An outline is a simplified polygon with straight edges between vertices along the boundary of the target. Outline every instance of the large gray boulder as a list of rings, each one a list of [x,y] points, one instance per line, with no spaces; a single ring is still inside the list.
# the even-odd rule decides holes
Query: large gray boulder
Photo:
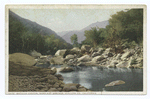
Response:
[[[34,57],[35,58],[37,58],[41,56],[41,53],[38,52],[34,50],[30,52],[30,55]]]
[[[34,58],[29,55],[22,53],[12,53],[14,54],[10,54],[9,57],[9,61],[14,63],[15,64],[26,66],[33,66],[36,62]]]
[[[97,52],[95,52],[90,56],[95,57],[101,55],[101,53]]]
[[[55,54],[55,56],[62,56],[63,57],[66,52],[66,49],[61,49],[63,50],[58,50]]]
[[[70,84],[65,84],[63,88],[63,91],[77,91],[79,86],[80,86],[80,84],[68,83]]]
[[[60,72],[70,72],[74,71],[74,69],[70,67],[64,67],[62,68],[61,68]]]
[[[69,51],[76,53],[80,53],[82,51],[77,47],[75,47]]]
[[[82,53],[89,52],[91,48],[91,46],[89,45],[82,45],[81,50]]]
[[[63,56],[57,56],[50,59],[50,64],[56,64],[54,65],[58,64],[57,65],[63,64],[63,60],[65,60],[61,57]]]
[[[134,50],[129,50],[131,51],[127,50],[128,51],[124,53],[121,57],[122,60],[126,59],[127,58],[128,58],[134,54]]]
[[[65,60],[69,60],[74,58],[75,56],[70,54],[66,56],[65,59]]]
[[[129,68],[131,65],[132,57],[127,61],[122,61],[115,66],[117,67],[124,67]]]
[[[79,66],[99,66],[99,64],[94,63],[96,62],[89,61],[87,62],[80,62],[76,65]]]
[[[118,85],[125,84],[125,82],[121,80],[115,80],[117,81],[113,81],[108,84],[105,85],[105,87],[113,86]]]
[[[88,55],[85,55],[83,56],[79,58],[78,57],[78,62],[84,62],[91,61],[92,58]]]
[[[97,63],[95,62],[100,61],[106,58],[103,56],[97,56],[93,58],[92,61],[93,62]]]

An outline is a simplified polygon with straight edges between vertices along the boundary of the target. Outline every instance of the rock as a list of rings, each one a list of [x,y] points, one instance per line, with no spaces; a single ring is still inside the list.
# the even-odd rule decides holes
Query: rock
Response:
[[[45,78],[36,78],[36,80],[35,78],[36,82],[45,82],[49,79]]]
[[[113,54],[109,52],[108,55],[108,57],[112,57],[113,55]]]
[[[116,68],[116,66],[114,65],[109,65],[106,67],[111,68]]]
[[[69,61],[69,60],[74,58],[75,56],[70,54],[68,55],[67,55],[63,61],[65,62]]]
[[[91,53],[91,54],[98,51],[98,49],[92,48],[88,51]]]
[[[45,86],[41,85],[37,85],[37,88],[40,89],[45,88]]]
[[[45,78],[52,80],[57,80],[59,79],[55,76],[50,74],[48,74]]]
[[[122,56],[121,59],[124,60],[126,58],[128,58],[134,54],[134,52],[132,51],[127,51],[129,52],[125,52]]]
[[[53,86],[53,88],[59,88],[59,83],[56,82]]]
[[[117,81],[110,82],[110,83],[105,85],[105,87],[118,85],[125,84],[125,82],[121,80],[115,80]]]
[[[99,48],[98,51],[98,53],[102,54],[104,50],[103,48]]]
[[[84,62],[91,61],[91,57],[89,55],[85,55],[83,56],[77,59],[79,60],[76,62]]]
[[[114,60],[112,62],[111,60],[110,66],[115,67],[118,63],[118,61]]]
[[[70,67],[65,67],[61,69],[60,72],[70,72],[74,71],[74,69]]]
[[[56,74],[55,76],[59,79],[57,80],[62,80],[62,82],[64,78],[63,77],[61,74]]]
[[[82,53],[89,52],[91,48],[90,45],[82,45],[81,50]]]
[[[64,58],[66,59],[70,60],[68,59],[73,59],[74,57],[74,55],[68,55]]]
[[[80,62],[76,65],[79,66],[99,66],[99,64],[97,64],[91,61],[87,62]]]
[[[77,91],[77,89],[80,85],[79,84],[75,84],[69,83],[70,84],[65,84],[63,88],[63,91]]]
[[[58,91],[62,91],[62,88],[57,88]]]
[[[97,63],[95,62],[100,61],[106,58],[103,56],[97,56],[93,58],[92,61],[92,62]]]
[[[21,53],[12,53],[14,54],[9,54],[9,61],[14,63],[15,64],[26,66],[31,66],[35,65],[36,62],[34,58],[29,55]]]
[[[51,70],[52,70],[52,74],[56,74],[57,70],[55,67],[52,67]]]
[[[83,92],[87,91],[86,90],[86,88],[78,88],[78,91]]]
[[[56,88],[51,88],[47,91],[53,92],[58,91]]]
[[[57,65],[63,64],[63,60],[64,60],[61,56],[57,56],[52,58],[51,57],[50,64],[56,64],[54,65],[58,64]]]
[[[30,55],[36,58],[40,57],[41,55],[42,54],[36,51],[34,49],[31,53],[30,51]]]
[[[75,47],[69,51],[73,52],[77,54],[81,52],[81,50],[77,47]]]
[[[91,56],[93,57],[100,56],[102,54],[98,52],[94,52]]]
[[[119,60],[120,60],[122,55],[121,54],[117,54],[116,59]]]
[[[47,59],[47,56],[40,56],[40,59]]]
[[[58,50],[55,54],[55,56],[59,56],[63,57],[66,51],[66,49],[62,49],[64,50]]]
[[[132,62],[129,61],[122,61],[115,66],[117,67],[128,67],[126,68],[130,67],[130,63]]]

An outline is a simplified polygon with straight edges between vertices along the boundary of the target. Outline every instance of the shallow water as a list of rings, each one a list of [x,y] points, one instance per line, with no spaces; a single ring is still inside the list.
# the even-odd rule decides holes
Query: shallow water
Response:
[[[72,67],[76,70],[72,72],[63,73],[59,72],[58,74],[61,74],[63,76],[65,84],[66,83],[78,83],[87,88],[93,91],[142,91],[143,89],[143,69],[138,69],[120,68],[110,68],[94,67],[88,66],[90,67],[82,67],[80,68]],[[116,80],[121,80],[125,81],[125,84],[116,86],[109,87],[105,87],[105,85]],[[60,67],[59,64],[58,66],[54,66],[56,67]],[[53,67],[52,65],[51,67]]]

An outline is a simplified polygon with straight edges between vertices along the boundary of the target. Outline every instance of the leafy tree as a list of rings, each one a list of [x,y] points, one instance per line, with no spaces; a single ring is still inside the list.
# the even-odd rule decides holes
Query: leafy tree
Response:
[[[71,41],[73,44],[73,46],[77,47],[78,45],[78,39],[76,34],[75,34],[70,37]]]
[[[90,43],[89,42],[95,47],[99,44],[102,43],[103,39],[103,37],[101,35],[103,31],[104,30],[100,29],[99,30],[95,27],[96,28],[91,28],[91,30],[86,30],[84,35],[85,35],[86,38],[85,41],[86,42]]]

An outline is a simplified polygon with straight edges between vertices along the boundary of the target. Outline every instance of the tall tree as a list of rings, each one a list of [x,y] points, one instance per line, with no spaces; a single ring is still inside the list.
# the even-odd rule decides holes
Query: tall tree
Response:
[[[78,39],[76,34],[75,34],[70,37],[71,41],[73,44],[73,46],[77,47],[78,45]]]

